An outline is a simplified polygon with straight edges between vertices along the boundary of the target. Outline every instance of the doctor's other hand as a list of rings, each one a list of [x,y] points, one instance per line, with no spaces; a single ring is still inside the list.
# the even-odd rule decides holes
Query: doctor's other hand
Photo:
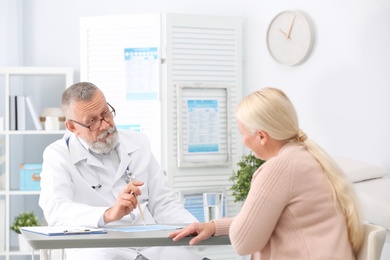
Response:
[[[135,181],[129,183],[125,186],[124,190],[119,193],[116,201],[114,205],[110,208],[105,211],[104,216],[104,221],[106,224],[120,219],[131,212],[136,208],[137,204],[137,200],[136,196],[142,195],[138,186],[142,186],[144,183],[141,181]]]
[[[190,225],[180,230],[175,231],[168,234],[168,237],[173,239],[173,241],[177,241],[187,236],[195,236],[189,241],[189,245],[195,245],[199,243],[201,241],[207,239],[215,233],[216,228],[214,222],[210,221],[212,222],[198,223],[193,223]]]

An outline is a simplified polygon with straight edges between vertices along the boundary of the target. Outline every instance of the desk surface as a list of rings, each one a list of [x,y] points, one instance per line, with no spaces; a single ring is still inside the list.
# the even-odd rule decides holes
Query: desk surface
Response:
[[[164,246],[189,246],[189,241],[192,237],[186,237],[176,242],[166,236],[173,230],[137,232],[130,232],[112,231],[108,230],[106,234],[67,235],[59,236],[49,236],[26,231],[22,231],[22,233],[32,248],[37,249],[51,249],[74,248],[88,248],[111,247],[141,247]],[[213,236],[208,239],[201,242],[199,245],[231,245],[230,240],[228,236],[223,236],[215,237]]]

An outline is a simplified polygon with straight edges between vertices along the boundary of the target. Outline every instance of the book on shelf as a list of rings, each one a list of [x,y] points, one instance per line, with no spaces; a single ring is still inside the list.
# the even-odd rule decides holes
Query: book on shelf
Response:
[[[10,130],[16,130],[16,100],[15,96],[9,96],[9,113],[10,111],[9,120],[9,126]]]
[[[43,130],[43,127],[38,115],[37,110],[35,106],[31,97],[29,96],[18,95],[14,96],[9,96],[9,110],[10,114],[9,119],[9,125],[10,130],[26,130],[26,110],[28,109],[32,118],[34,125],[37,130]]]
[[[19,95],[17,96],[16,97],[16,130],[26,130],[26,106],[25,97],[20,95]]]
[[[40,121],[39,114],[38,116],[37,110],[33,102],[31,97],[30,96],[26,96],[25,100],[29,111],[36,129],[37,130],[43,130],[43,127]]]

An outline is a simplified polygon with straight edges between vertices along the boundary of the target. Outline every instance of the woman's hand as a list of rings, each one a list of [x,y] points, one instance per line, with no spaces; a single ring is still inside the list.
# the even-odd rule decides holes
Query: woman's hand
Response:
[[[180,230],[178,230],[168,234],[168,237],[173,239],[173,241],[177,241],[187,236],[195,236],[189,241],[189,245],[193,245],[197,244],[201,241],[207,239],[215,233],[215,229],[216,229],[214,222],[208,222],[204,223],[193,223],[190,225]]]

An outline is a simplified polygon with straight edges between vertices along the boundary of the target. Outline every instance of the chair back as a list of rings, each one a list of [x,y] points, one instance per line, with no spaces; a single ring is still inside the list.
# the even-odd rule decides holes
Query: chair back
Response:
[[[362,245],[356,255],[356,260],[380,260],[381,255],[383,247],[385,242],[386,236],[386,229],[380,226],[371,224],[364,224],[364,237]]]

